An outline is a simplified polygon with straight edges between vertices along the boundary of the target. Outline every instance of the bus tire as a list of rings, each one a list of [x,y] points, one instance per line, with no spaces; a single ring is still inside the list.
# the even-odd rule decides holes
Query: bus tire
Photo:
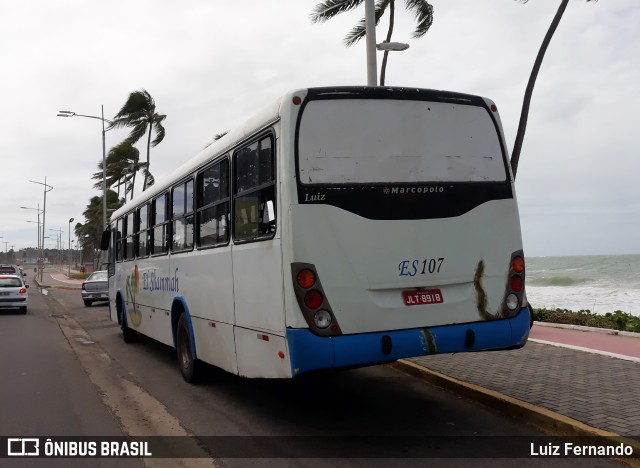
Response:
[[[126,317],[123,312],[123,308],[118,300],[117,312],[122,332],[124,342],[129,344],[137,341],[138,332],[135,330],[128,327],[127,324]]]
[[[125,343],[132,343],[136,341],[137,341],[138,332],[135,330],[130,328],[125,324],[127,323],[123,323],[122,327],[123,339]]]
[[[187,315],[182,313],[177,323],[176,336],[176,350],[180,369],[184,380],[189,383],[196,383],[199,379],[201,372],[200,368],[201,364],[198,360],[193,357],[191,342],[191,334],[189,329]]]

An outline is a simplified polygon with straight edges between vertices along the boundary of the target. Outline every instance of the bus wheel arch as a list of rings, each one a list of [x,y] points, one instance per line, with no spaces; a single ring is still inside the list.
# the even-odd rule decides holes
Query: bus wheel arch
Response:
[[[195,383],[200,379],[202,363],[197,359],[193,329],[189,312],[183,298],[176,298],[172,304],[171,319],[174,342],[180,370],[185,381],[189,383]]]

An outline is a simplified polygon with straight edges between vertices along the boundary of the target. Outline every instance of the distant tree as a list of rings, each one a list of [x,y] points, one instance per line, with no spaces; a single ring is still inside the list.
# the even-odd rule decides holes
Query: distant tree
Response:
[[[360,6],[365,0],[326,0],[315,6],[311,15],[311,21],[315,23],[324,22],[341,13],[352,10]],[[418,23],[411,37],[418,38],[424,36],[431,26],[433,21],[433,6],[425,0],[405,0],[405,7],[415,18]],[[393,32],[395,16],[395,0],[377,0],[375,11],[375,24],[377,25],[387,9],[389,10],[389,25],[385,42],[390,42]],[[354,44],[366,36],[366,22],[364,17],[347,35],[344,40],[347,47]],[[387,61],[389,51],[385,50],[380,73],[380,85],[384,87]]]
[[[149,186],[153,184],[153,178],[149,172],[150,164],[150,148],[158,145],[165,138],[165,130],[162,124],[167,115],[157,113],[155,102],[151,96],[145,89],[131,93],[123,106],[114,118],[108,129],[115,128],[127,127],[131,128],[131,132],[125,141],[134,144],[147,134],[146,170],[144,170],[144,175],[143,192]],[[155,133],[155,139],[151,140],[152,133]]]
[[[100,244],[101,237],[104,230],[102,208],[103,210],[102,196],[93,196],[90,200],[83,213],[85,223],[77,223],[73,231],[79,239],[79,243],[83,250],[85,257],[95,252]],[[119,198],[116,192],[112,190],[107,190],[107,210],[116,210],[125,202]]]
[[[205,149],[210,146],[214,142],[218,140],[224,136],[229,132],[227,131],[225,131],[214,135],[213,140],[206,145],[203,149]]]
[[[533,90],[546,52],[552,38],[561,20],[569,0],[561,0],[559,7],[550,25],[541,45],[534,63],[525,92],[519,123],[511,158],[511,165],[514,178],[515,179],[526,129]],[[521,3],[527,3],[528,0],[517,0]],[[597,0],[585,0],[589,3]]]

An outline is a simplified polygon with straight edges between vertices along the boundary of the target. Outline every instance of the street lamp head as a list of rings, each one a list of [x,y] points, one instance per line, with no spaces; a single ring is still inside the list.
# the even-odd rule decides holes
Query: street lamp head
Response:
[[[410,47],[409,44],[405,43],[395,42],[384,42],[376,45],[376,49],[382,51],[402,51],[407,49]]]
[[[64,111],[62,110],[58,112],[57,116],[64,117],[71,117],[75,115],[75,112],[69,111]]]
[[[74,220],[74,218],[70,218],[69,223],[73,222]]]

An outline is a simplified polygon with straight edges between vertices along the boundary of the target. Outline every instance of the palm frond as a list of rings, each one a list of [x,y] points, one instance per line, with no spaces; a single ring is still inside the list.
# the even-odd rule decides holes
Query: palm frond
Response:
[[[141,111],[142,110],[153,112],[155,109],[155,103],[152,97],[146,90],[142,89],[143,90],[131,92],[125,103],[115,117],[115,119],[122,118]]]
[[[148,188],[153,185],[154,185],[155,181],[155,179],[153,175],[149,172],[148,168],[144,168],[143,171],[144,176],[146,181],[146,188]]]
[[[151,146],[154,147],[164,140],[165,134],[165,129],[162,125],[162,121],[164,121],[167,115],[161,114],[155,114],[157,116],[152,124],[154,130],[156,134],[156,138],[152,141]]]
[[[434,16],[433,17],[434,10],[431,4],[424,0],[405,0],[406,8],[413,14],[417,21],[416,28],[412,34],[412,38],[419,38],[425,35],[432,25]]]
[[[362,18],[358,24],[345,36],[344,40],[345,46],[349,47],[355,44],[366,36],[366,19]],[[378,25],[388,6],[392,0],[381,0],[376,4],[375,13],[375,25]]]
[[[316,5],[311,14],[311,23],[317,23],[326,21],[341,13],[352,10],[359,6],[365,0],[326,0],[326,1]]]
[[[142,121],[132,128],[132,129],[125,141],[130,144],[134,144],[142,138],[146,133],[148,126],[148,121]]]

